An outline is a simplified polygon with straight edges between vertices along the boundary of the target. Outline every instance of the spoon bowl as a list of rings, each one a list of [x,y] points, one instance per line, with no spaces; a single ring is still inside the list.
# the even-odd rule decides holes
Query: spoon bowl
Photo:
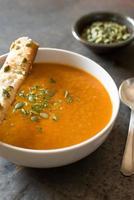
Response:
[[[131,110],[134,110],[134,78],[130,78],[122,82],[121,86],[120,84],[119,93],[120,97],[123,103],[127,105]]]

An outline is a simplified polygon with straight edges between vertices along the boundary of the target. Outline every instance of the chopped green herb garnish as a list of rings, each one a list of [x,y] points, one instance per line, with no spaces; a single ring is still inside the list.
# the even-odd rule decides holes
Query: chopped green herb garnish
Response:
[[[8,65],[4,67],[4,72],[6,72],[10,71],[10,66]]]
[[[27,63],[27,59],[25,58],[23,58],[22,63]]]
[[[57,100],[57,101],[53,103],[53,108],[55,109],[59,109],[62,103],[62,100]]]
[[[5,89],[9,92],[15,88],[13,86],[9,86]]]
[[[35,110],[30,110],[30,114],[40,115],[39,114],[39,112],[33,111]]]
[[[24,91],[20,91],[18,95],[20,97],[21,97],[25,98],[26,96]]]
[[[44,101],[49,102],[52,97],[48,95],[46,95],[43,97]]]
[[[2,95],[7,98],[10,98],[10,94],[8,90],[7,89],[3,89],[3,91]]]
[[[72,103],[73,102],[73,98],[67,90],[65,90],[64,94],[64,98],[65,98],[67,103]]]
[[[31,43],[27,43],[26,46],[27,47],[31,47]]]
[[[20,46],[16,46],[16,50],[19,50],[20,48]]]
[[[35,112],[40,113],[43,109],[43,105],[41,104],[35,104],[33,105],[32,106],[32,110],[37,111]]]
[[[17,75],[18,74],[23,75],[21,70],[17,70],[15,71]]]
[[[31,87],[30,90],[36,90],[40,88],[40,86],[39,85],[35,85]]]
[[[51,117],[53,121],[58,121],[59,120],[59,116],[58,116],[54,114],[51,116]]]
[[[16,46],[15,45],[14,41],[11,45],[10,49],[12,49]]]
[[[36,127],[36,130],[41,133],[43,130],[43,128],[41,127]]]
[[[33,43],[34,42],[30,41],[26,44],[26,47],[31,47]]]
[[[31,120],[32,121],[37,121],[43,119],[50,119],[54,121],[58,121],[59,120],[59,116],[53,112],[61,111],[63,109],[62,105],[63,101],[62,99],[57,99],[55,98],[56,90],[53,88],[45,88],[41,85],[32,85],[34,86],[30,87],[28,91],[21,90],[18,94],[19,97],[25,98],[24,102],[17,102],[15,106],[14,107],[13,112],[15,112],[17,110],[24,115],[27,115]],[[68,90],[65,90],[64,93],[64,97],[66,102],[68,103],[72,103],[73,99],[72,94],[71,96]],[[6,90],[5,94],[6,92],[7,94],[14,88],[11,86],[9,86]],[[51,78],[51,82],[55,83],[56,82],[55,80]]]
[[[44,108],[47,108],[49,104],[47,100],[44,100],[43,104]]]
[[[52,78],[50,78],[49,81],[51,83],[57,83],[55,82],[57,81]]]
[[[29,113],[29,111],[28,111],[23,108],[19,111],[24,115],[28,115]]]
[[[64,96],[66,99],[67,97],[69,94],[70,93],[66,90],[65,89]]]
[[[66,99],[67,104],[68,103],[72,103],[73,101],[73,97],[70,95],[68,95]]]
[[[40,89],[39,91],[41,92],[39,94],[43,96],[46,94],[46,90],[44,89]]]

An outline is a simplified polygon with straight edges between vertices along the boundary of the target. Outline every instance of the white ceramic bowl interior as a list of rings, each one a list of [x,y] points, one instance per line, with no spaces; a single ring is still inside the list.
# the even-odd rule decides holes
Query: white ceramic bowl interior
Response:
[[[43,168],[56,167],[66,165],[72,163],[81,159],[90,154],[94,151],[102,144],[109,134],[113,126],[118,113],[119,107],[119,99],[118,90],[113,80],[109,74],[100,66],[96,63],[90,59],[78,54],[69,51],[57,49],[45,48],[39,48],[36,58],[35,62],[43,62],[58,63],[63,64],[70,65],[76,68],[79,68],[91,74],[101,81],[104,86],[108,92],[110,96],[113,108],[112,115],[110,120],[108,124],[97,134],[93,137],[78,144],[69,147],[57,149],[47,150],[34,150],[21,148],[10,145],[0,142],[0,155],[5,158],[16,164],[24,166],[33,167]],[[0,63],[2,64],[6,58],[7,54],[0,57]]]

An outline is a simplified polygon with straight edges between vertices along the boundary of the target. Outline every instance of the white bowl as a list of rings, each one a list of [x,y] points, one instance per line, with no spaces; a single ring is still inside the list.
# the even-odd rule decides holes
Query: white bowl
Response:
[[[73,67],[82,69],[91,74],[101,81],[101,82],[109,93],[112,103],[113,109],[111,118],[108,124],[97,134],[91,138],[86,140],[85,141],[75,145],[64,148],[48,150],[34,150],[22,148],[10,145],[0,142],[0,155],[10,161],[19,165],[31,167],[43,168],[56,167],[66,165],[77,161],[92,153],[94,151],[102,144],[109,134],[113,126],[118,113],[119,107],[119,99],[118,90],[113,80],[109,74],[101,67],[93,61],[83,56],[69,51],[57,49],[45,48],[39,48],[37,56],[35,62],[47,62],[65,64],[73,66]],[[1,63],[3,63],[7,55],[7,54],[0,56]]]

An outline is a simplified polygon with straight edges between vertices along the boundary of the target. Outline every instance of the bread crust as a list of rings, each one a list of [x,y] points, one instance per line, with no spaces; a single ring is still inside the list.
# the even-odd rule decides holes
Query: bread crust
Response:
[[[22,84],[26,77],[32,67],[33,62],[35,58],[39,45],[31,39],[27,37],[21,37],[16,40],[12,43],[10,47],[10,51],[1,69],[0,70],[0,124],[5,118],[9,108],[13,102],[15,98],[15,96],[18,90]]]

